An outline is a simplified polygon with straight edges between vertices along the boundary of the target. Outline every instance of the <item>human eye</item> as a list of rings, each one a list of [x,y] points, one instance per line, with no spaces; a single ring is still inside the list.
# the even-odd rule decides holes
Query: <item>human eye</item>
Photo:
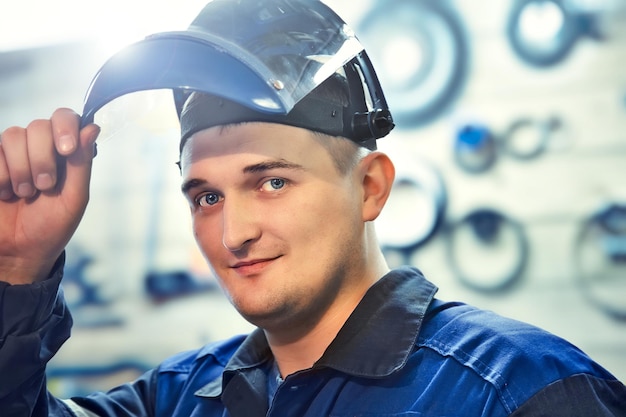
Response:
[[[285,179],[279,178],[272,178],[262,183],[260,189],[264,191],[275,191],[284,188],[287,182]]]
[[[201,207],[213,206],[219,202],[221,198],[217,193],[209,192],[210,193],[205,193],[198,196],[195,200],[197,205]]]

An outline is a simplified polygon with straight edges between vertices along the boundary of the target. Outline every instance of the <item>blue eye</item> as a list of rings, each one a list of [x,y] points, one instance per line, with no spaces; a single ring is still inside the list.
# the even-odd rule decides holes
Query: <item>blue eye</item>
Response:
[[[277,190],[281,189],[285,186],[286,182],[284,179],[280,178],[273,178],[263,183],[261,188],[267,190],[267,187],[270,187],[269,191]]]
[[[208,193],[200,196],[197,200],[197,204],[202,207],[205,206],[211,206],[218,203],[220,200],[220,196],[214,193]]]

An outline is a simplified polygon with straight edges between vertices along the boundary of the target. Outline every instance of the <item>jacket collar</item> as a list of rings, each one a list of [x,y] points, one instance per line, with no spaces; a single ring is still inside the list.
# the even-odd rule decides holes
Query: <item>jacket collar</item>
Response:
[[[426,312],[437,290],[436,286],[425,279],[416,268],[403,267],[394,270],[383,277],[370,288],[320,359],[314,364],[313,368],[330,368],[355,376],[377,378],[388,376],[405,365],[414,347]],[[273,358],[263,331],[257,328],[246,338],[226,365],[223,374],[196,392],[196,395],[215,398],[220,396],[223,389],[235,373],[265,366]]]

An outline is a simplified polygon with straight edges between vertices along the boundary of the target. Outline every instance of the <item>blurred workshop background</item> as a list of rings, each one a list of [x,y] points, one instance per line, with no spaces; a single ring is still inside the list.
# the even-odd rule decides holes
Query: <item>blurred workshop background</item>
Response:
[[[396,161],[399,176],[387,209],[376,225],[391,266],[407,262],[418,267],[440,287],[439,298],[460,300],[538,325],[575,343],[622,380],[626,378],[626,0],[327,0],[357,32],[375,64],[397,122],[397,129],[379,143]],[[138,126],[105,134],[94,167],[91,204],[69,248],[64,289],[76,321],[72,337],[49,365],[50,388],[59,396],[83,394],[126,381],[174,353],[251,329],[228,304],[192,240],[187,204],[180,195],[176,127],[146,119]],[[152,1],[21,0],[0,5],[0,130],[48,116],[60,105],[80,110],[89,82],[106,58],[126,44],[156,31],[184,29],[204,4],[204,0]]]

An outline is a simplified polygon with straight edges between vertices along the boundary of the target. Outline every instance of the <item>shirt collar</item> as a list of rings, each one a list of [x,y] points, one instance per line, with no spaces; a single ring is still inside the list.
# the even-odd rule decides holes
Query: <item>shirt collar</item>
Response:
[[[355,376],[378,378],[388,376],[405,365],[415,345],[426,311],[438,289],[435,285],[426,280],[416,268],[403,267],[394,270],[383,277],[370,288],[320,359],[314,364],[313,368],[327,367]],[[226,384],[234,372],[258,367],[266,363],[273,357],[262,329],[256,329],[244,341],[229,361],[222,375],[196,392],[199,396],[218,397]]]
[[[387,376],[402,367],[406,362],[414,347],[425,313],[437,290],[435,286],[424,278],[416,269],[407,267],[394,270],[373,285],[366,294],[321,358],[314,367],[329,367],[352,375],[375,378]]]

